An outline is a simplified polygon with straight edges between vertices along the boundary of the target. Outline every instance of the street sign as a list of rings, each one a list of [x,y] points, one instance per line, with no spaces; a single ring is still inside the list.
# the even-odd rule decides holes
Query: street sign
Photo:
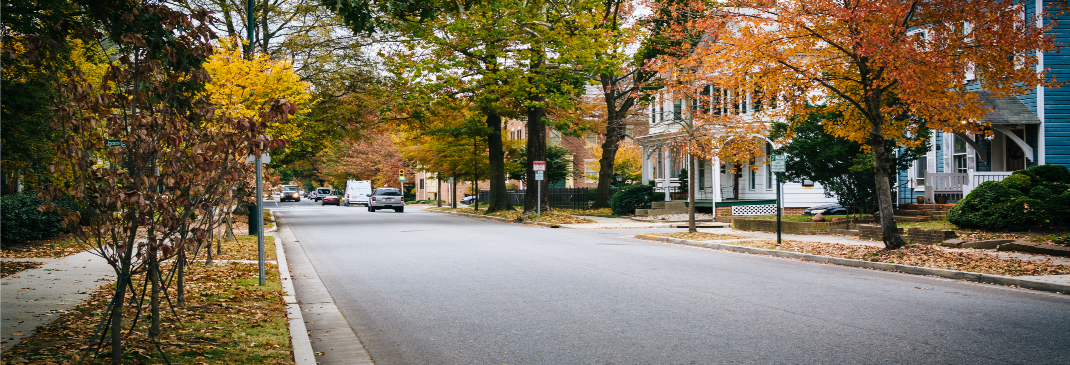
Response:
[[[261,155],[261,163],[266,164],[271,162],[270,154],[266,152]],[[246,161],[249,163],[254,163],[255,161],[255,156],[253,155],[248,155]]]
[[[533,161],[533,171],[545,171],[546,169],[546,165],[545,161]]]
[[[535,171],[535,179],[536,181],[540,181],[544,180],[544,172],[542,171]]]
[[[781,154],[779,155],[770,155],[771,172],[786,172],[786,156]]]
[[[108,147],[124,147],[127,145],[120,140],[107,140],[106,145]]]

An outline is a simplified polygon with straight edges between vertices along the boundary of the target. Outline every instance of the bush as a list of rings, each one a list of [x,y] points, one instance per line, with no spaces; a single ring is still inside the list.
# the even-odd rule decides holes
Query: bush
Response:
[[[62,218],[55,210],[48,213],[42,213],[37,210],[41,205],[50,202],[39,198],[35,192],[24,192],[0,197],[0,223],[3,233],[0,237],[0,242],[4,246],[34,240],[49,238],[69,231],[60,225]],[[73,198],[63,197],[51,202],[58,208],[65,208],[71,210],[79,210],[79,206]]]
[[[1001,182],[983,182],[948,212],[948,221],[961,227],[1003,230],[1023,230],[1036,227],[1057,228],[1066,228],[1070,222],[1070,172],[1062,165],[1041,165],[1016,172]]]
[[[622,216],[634,214],[636,209],[646,209],[650,208],[650,204],[654,193],[652,187],[645,185],[632,185],[626,187],[620,192],[612,196],[610,200],[610,205],[614,215]]]

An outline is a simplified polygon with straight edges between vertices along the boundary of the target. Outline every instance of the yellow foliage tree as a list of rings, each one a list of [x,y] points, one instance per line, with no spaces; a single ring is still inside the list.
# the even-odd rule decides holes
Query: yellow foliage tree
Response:
[[[297,114],[291,117],[291,121],[307,117],[308,107],[313,101],[308,91],[309,84],[300,80],[289,60],[279,61],[270,59],[267,55],[259,54],[250,60],[243,58],[242,51],[243,46],[235,37],[221,41],[204,67],[212,78],[206,89],[218,112],[231,117],[255,117],[273,101],[279,99],[291,101],[297,108]],[[267,130],[270,137],[291,140],[299,139],[301,131],[275,123],[269,125]]]

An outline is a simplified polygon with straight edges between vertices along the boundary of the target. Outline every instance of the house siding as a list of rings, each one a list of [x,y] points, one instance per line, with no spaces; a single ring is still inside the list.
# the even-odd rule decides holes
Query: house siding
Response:
[[[1057,89],[1048,89],[1044,90],[1045,122],[1044,127],[1046,150],[1046,164],[1060,164],[1070,167],[1070,86],[1065,86]],[[1066,80],[1070,75],[1070,54],[1064,49],[1062,53],[1048,52],[1044,56],[1045,65],[1058,80]],[[1054,15],[1057,19],[1057,27],[1049,31],[1057,43],[1070,44],[1070,14]],[[1058,6],[1058,0],[1049,0],[1044,3],[1050,6]]]

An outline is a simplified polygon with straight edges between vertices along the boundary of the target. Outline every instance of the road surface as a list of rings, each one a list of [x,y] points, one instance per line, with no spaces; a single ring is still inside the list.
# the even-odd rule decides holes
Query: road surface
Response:
[[[1070,296],[973,283],[735,253],[632,239],[639,230],[589,230],[553,229],[465,218],[407,208],[405,214],[388,211],[369,212],[363,207],[324,207],[304,202],[279,204],[275,217],[292,230],[341,311],[376,364],[618,364],[805,363],[1066,364],[1070,355]]]

